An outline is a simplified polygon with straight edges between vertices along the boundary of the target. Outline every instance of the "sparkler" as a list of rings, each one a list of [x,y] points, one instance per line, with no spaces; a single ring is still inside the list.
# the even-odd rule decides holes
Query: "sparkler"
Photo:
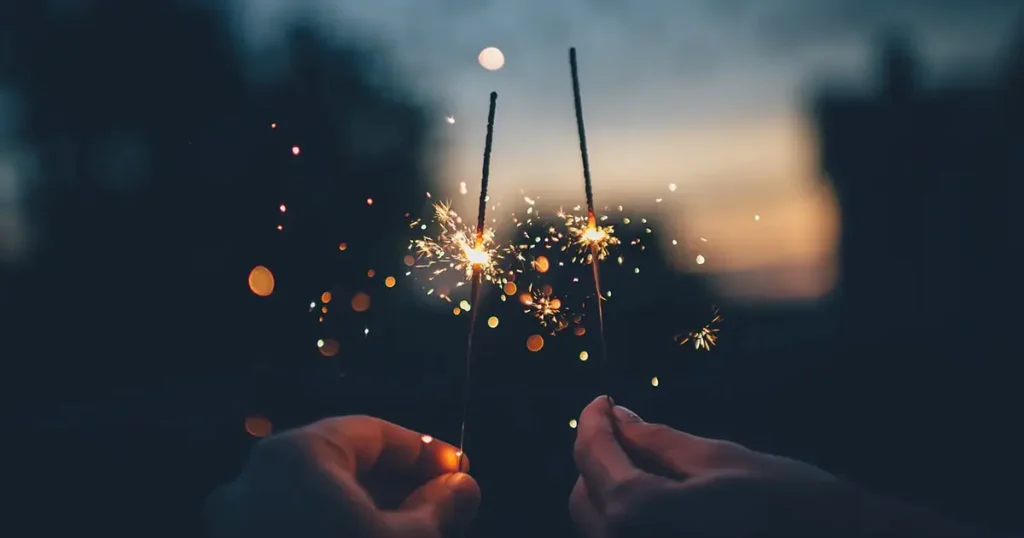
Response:
[[[575,112],[583,170],[587,210],[586,227],[569,226],[576,238],[576,244],[583,249],[589,248],[590,252],[587,261],[592,265],[602,352],[602,367],[607,368],[607,346],[605,337],[601,287],[600,282],[598,263],[607,253],[607,248],[611,243],[611,230],[598,226],[594,208],[594,201],[582,106],[577,62],[576,49],[571,47],[569,53]]]
[[[485,274],[489,270],[493,272],[494,263],[490,254],[485,248],[486,241],[486,215],[490,160],[492,145],[497,93],[491,92],[482,168],[482,176],[478,210],[478,217],[472,249],[466,249],[463,244],[463,252],[469,263],[468,270],[472,282],[470,300],[472,305],[466,352],[464,385],[463,406],[458,456],[461,469],[464,450],[466,426],[470,395],[472,348],[479,308],[480,291]]]

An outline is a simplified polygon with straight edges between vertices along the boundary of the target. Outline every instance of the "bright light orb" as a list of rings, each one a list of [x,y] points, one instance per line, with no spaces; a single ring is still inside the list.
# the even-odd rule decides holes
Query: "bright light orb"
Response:
[[[505,57],[501,50],[495,47],[487,47],[480,52],[478,56],[478,63],[484,68],[490,71],[495,71],[501,69],[505,62]]]

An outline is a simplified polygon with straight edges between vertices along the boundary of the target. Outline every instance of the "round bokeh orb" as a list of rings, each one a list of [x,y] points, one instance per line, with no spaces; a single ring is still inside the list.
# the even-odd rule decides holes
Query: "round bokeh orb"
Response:
[[[250,290],[255,294],[262,297],[270,296],[274,292],[275,282],[273,274],[269,269],[263,266],[256,266],[251,271],[248,277],[248,282]]]
[[[495,47],[486,47],[478,55],[478,63],[484,68],[490,71],[495,71],[500,69],[504,66],[505,60],[503,52],[499,49]]]

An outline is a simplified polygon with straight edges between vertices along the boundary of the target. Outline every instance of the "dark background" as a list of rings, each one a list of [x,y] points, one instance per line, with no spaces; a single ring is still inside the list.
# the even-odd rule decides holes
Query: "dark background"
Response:
[[[200,506],[208,490],[237,473],[255,439],[244,430],[245,417],[266,416],[277,431],[332,414],[368,413],[450,440],[458,440],[466,319],[409,300],[419,289],[404,277],[395,291],[383,288],[383,277],[403,275],[408,214],[427,214],[427,112],[393,84],[370,76],[366,53],[298,25],[281,52],[292,58],[289,73],[256,84],[244,76],[222,12],[212,3],[198,9],[168,0],[102,2],[69,12],[26,1],[3,8],[1,77],[24,98],[10,110],[21,143],[35,148],[34,170],[43,179],[25,196],[37,240],[29,260],[0,267],[3,360],[12,429],[10,475],[30,524],[15,534],[31,536],[71,531],[180,536],[199,534]],[[607,391],[645,418],[810,461],[868,487],[917,500],[952,515],[998,528],[1021,530],[1020,352],[1016,348],[1019,244],[1011,242],[1013,183],[1024,180],[1024,56],[1019,46],[993,85],[917,89],[909,49],[895,34],[882,62],[884,82],[875,93],[822,91],[807,105],[819,135],[821,168],[833,180],[842,210],[840,285],[829,299],[811,306],[740,306],[719,301],[700,278],[673,273],[661,252],[644,251],[644,279],[627,278],[611,263],[604,276],[621,297],[606,308],[611,375],[600,376],[597,333],[549,335],[542,353],[528,353],[521,342],[537,323],[505,307],[501,331],[480,333],[467,445],[485,496],[477,536],[512,536],[555,529],[569,534],[565,503],[575,475],[569,451],[575,433],[567,424],[592,397]],[[675,346],[673,330],[704,323],[715,303],[723,312],[721,344],[709,353]],[[367,136],[342,127],[360,116],[399,140],[401,150],[383,155],[364,151]],[[278,285],[271,297],[259,298],[247,288],[246,277],[255,264],[272,268]],[[352,312],[348,298],[362,290],[374,299],[369,312]],[[310,306],[326,290],[335,297],[323,322]],[[341,343],[337,357],[323,357],[313,343],[325,337]],[[586,363],[551,358],[575,355],[582,346],[592,351]],[[493,292],[482,310],[498,307]]]

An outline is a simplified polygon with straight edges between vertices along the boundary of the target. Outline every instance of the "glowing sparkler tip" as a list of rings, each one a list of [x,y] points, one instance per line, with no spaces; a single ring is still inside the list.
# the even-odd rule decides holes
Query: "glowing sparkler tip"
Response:
[[[464,247],[464,252],[468,261],[475,266],[486,266],[490,260],[490,253],[484,250],[475,248],[472,248],[468,247]]]

